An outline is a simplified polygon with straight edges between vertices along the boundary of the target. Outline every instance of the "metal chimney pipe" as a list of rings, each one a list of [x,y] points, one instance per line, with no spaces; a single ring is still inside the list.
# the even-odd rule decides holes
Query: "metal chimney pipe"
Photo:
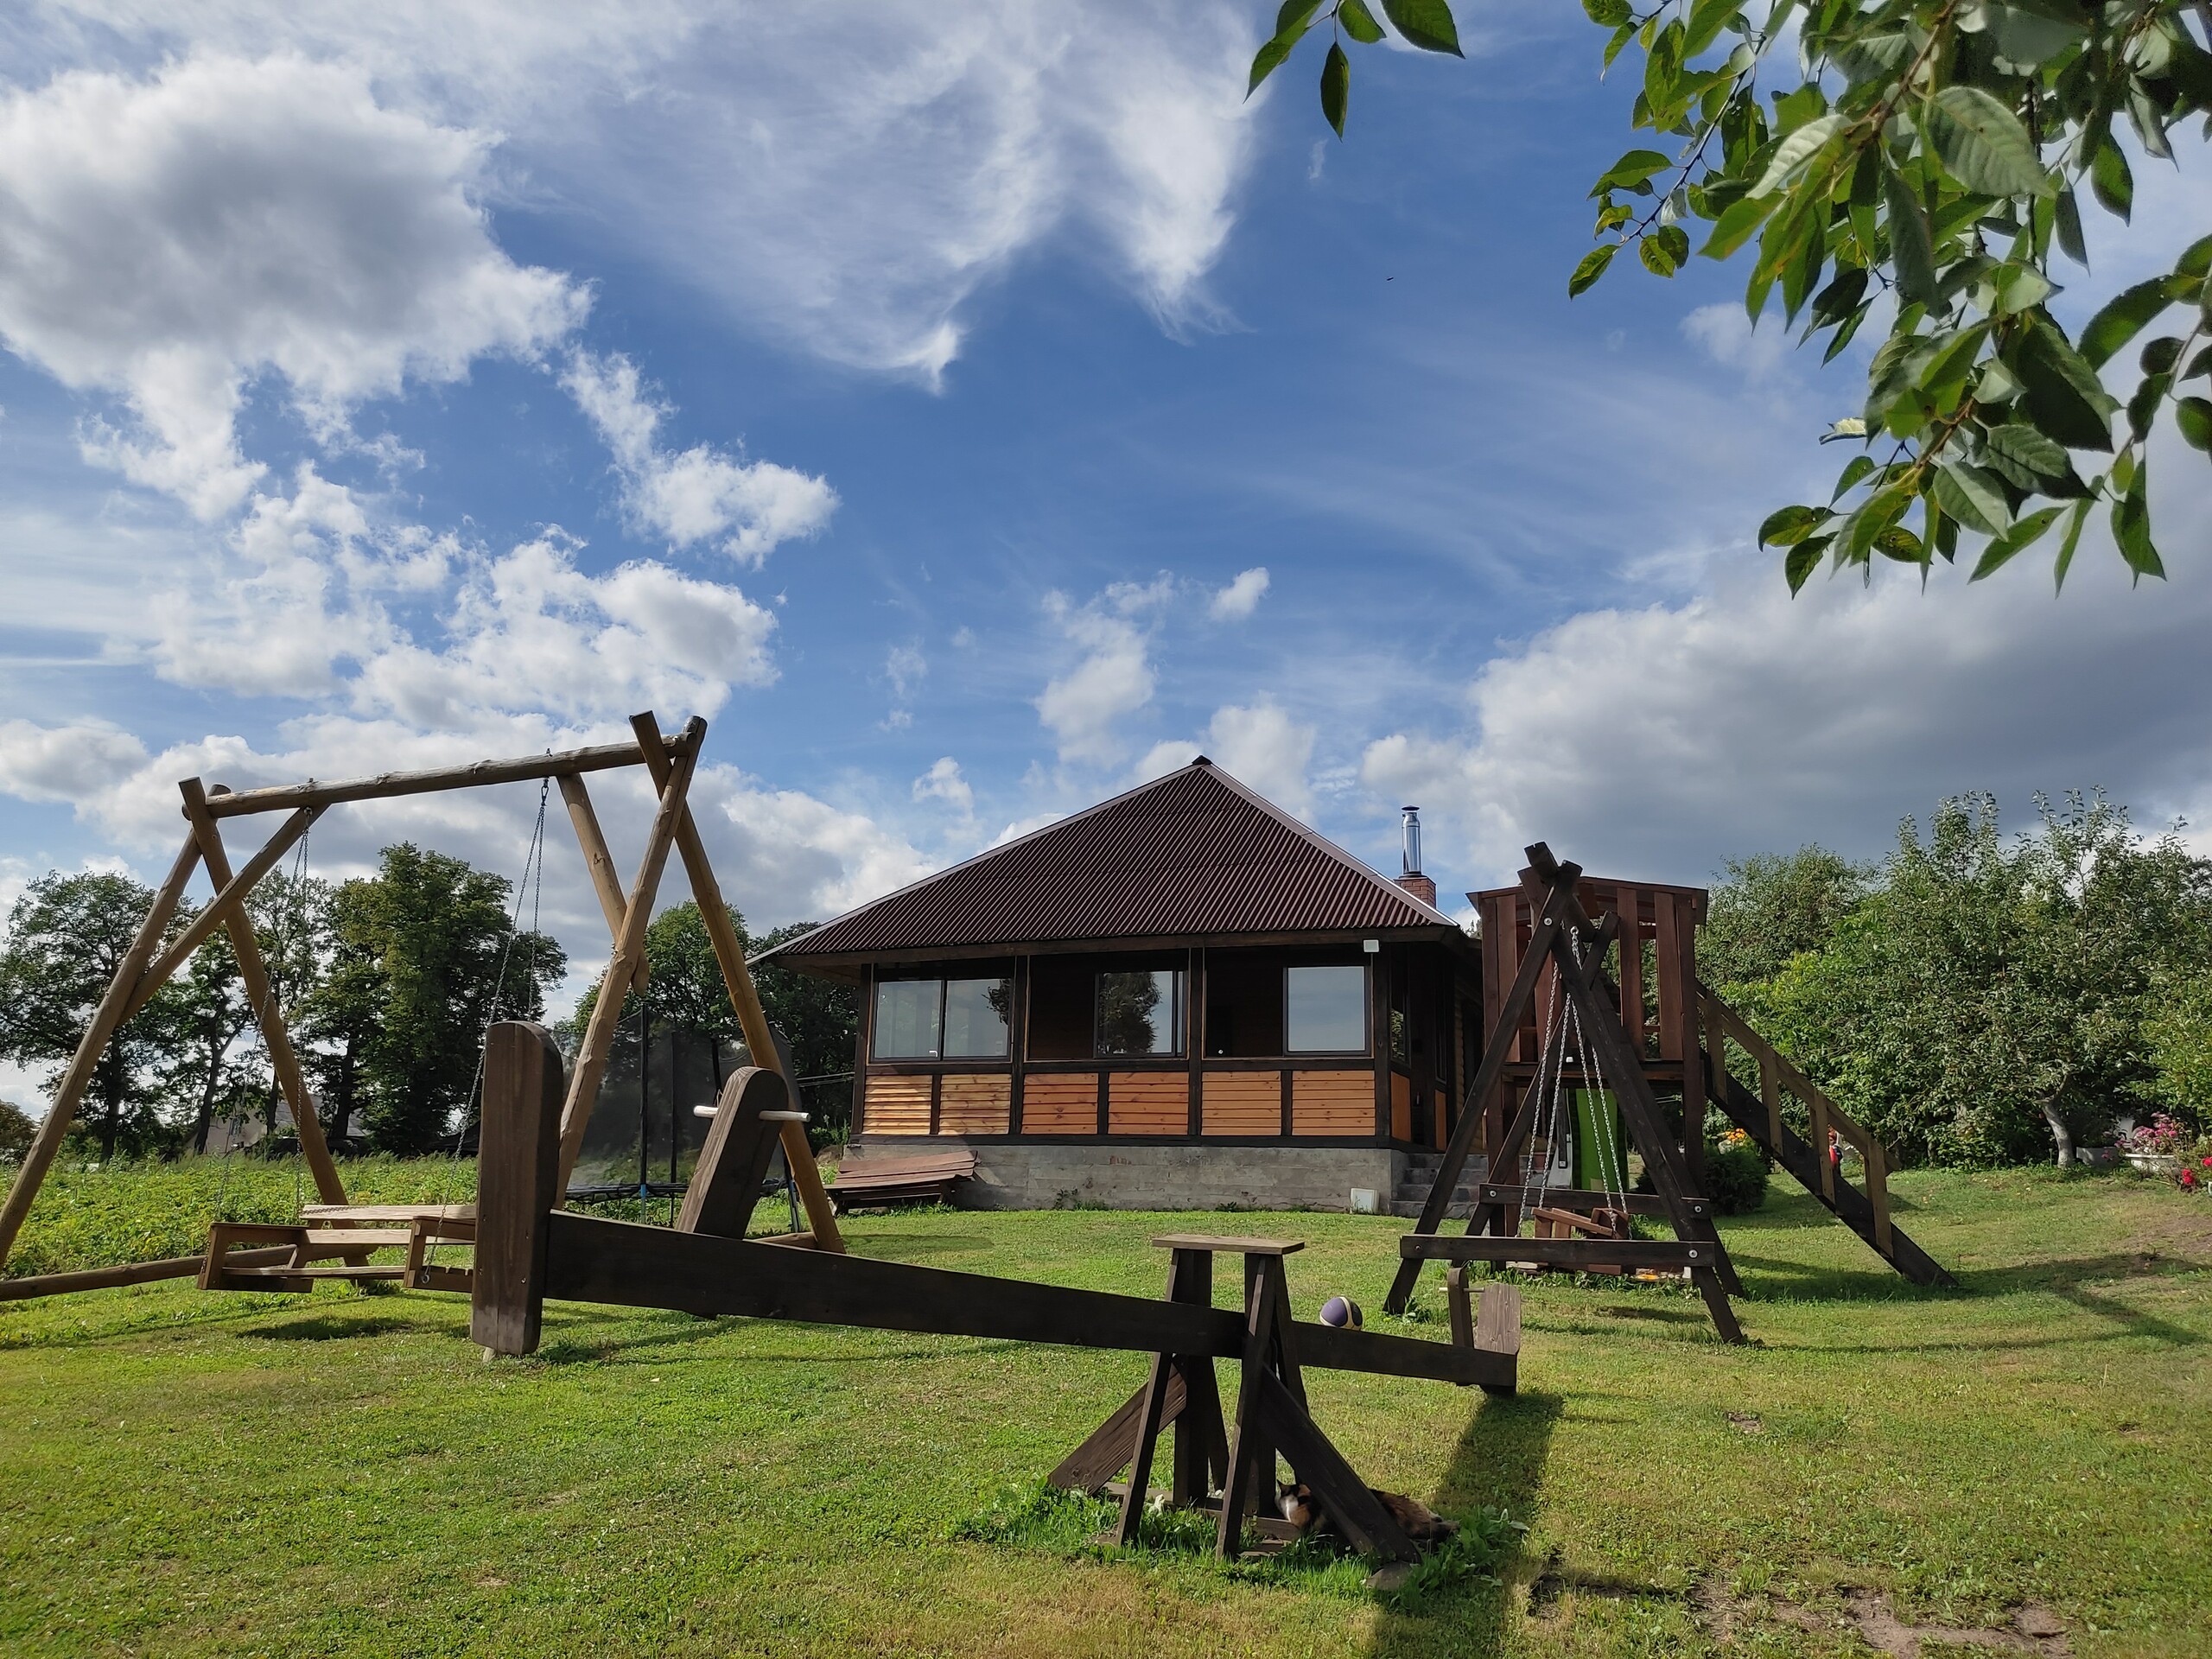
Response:
[[[1423,872],[1421,841],[1421,826],[1418,806],[1409,804],[1402,807],[1402,874],[1408,875],[1421,875]]]

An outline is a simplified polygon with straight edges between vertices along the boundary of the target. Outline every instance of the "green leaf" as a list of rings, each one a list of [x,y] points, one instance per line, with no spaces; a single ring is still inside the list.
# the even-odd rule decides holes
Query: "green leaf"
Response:
[[[2002,58],[2023,69],[2039,67],[2085,39],[2089,31],[2079,7],[2063,0],[1995,0],[1983,7],[1988,33]]]
[[[1610,243],[1593,249],[1579,262],[1570,276],[1569,288],[1570,297],[1578,296],[1590,288],[1603,276],[1619,250],[1620,244]]]
[[[2151,538],[2147,498],[2147,466],[2138,465],[2125,493],[2116,499],[2112,508],[2111,523],[2115,542],[2125,562],[2138,580],[2145,575],[2164,578],[2163,563]]]
[[[2184,440],[2198,449],[2212,454],[2212,402],[2202,397],[2191,396],[2178,399],[2175,407],[2177,424]]]
[[[1322,0],[1283,0],[1278,10],[1274,33],[1279,39],[1294,28],[1301,31],[1310,24],[1319,10]]]
[[[1785,575],[1792,595],[1796,594],[1817,568],[1831,538],[1819,537],[1797,543],[1790,549],[1785,562]]]
[[[1604,68],[1608,70],[1624,48],[1637,30],[1634,21],[1630,19],[1622,22],[1610,39],[1604,51],[1602,61]]]
[[[2163,279],[2154,279],[2129,288],[2105,305],[2082,330],[2078,346],[2080,356],[2093,369],[2101,367],[2171,303]]]
[[[2007,317],[2038,306],[2056,290],[2041,271],[2024,263],[2005,263],[1990,272],[1987,279],[1991,291],[1990,315]]]
[[[2111,452],[2109,422],[2119,405],[2098,380],[2094,369],[2083,359],[2045,315],[2035,312],[2021,341],[2014,365],[2024,385],[2026,412],[2033,425],[2069,448]]]
[[[2141,369],[2146,375],[2171,375],[2178,360],[2183,343],[2177,337],[2169,335],[2152,340],[2143,346],[2139,359]]]
[[[1462,55],[1453,15],[1446,0],[1382,0],[1384,11],[1393,27],[1408,43],[1426,51]]]
[[[2139,442],[2146,435],[2156,413],[2170,386],[2170,377],[2163,374],[2153,374],[2145,378],[2128,401],[2126,410],[2132,436]]]
[[[1274,70],[1287,59],[1306,30],[1301,27],[1286,36],[1280,35],[1263,44],[1253,60],[1248,82],[1247,99],[1250,97]]]
[[[1851,488],[1875,469],[1876,463],[1868,456],[1862,454],[1853,458],[1842,470],[1831,499],[1831,504],[1839,499]]]
[[[1319,84],[1320,101],[1325,118],[1340,137],[1344,136],[1349,84],[1349,60],[1339,42],[1332,41],[1323,65]]]
[[[2183,380],[2212,373],[2212,345],[2199,350],[2188,366],[2177,378]]]
[[[1638,256],[1647,269],[1662,276],[1671,276],[1688,253],[1688,235],[1679,226],[1665,226],[1641,239]]]
[[[1940,89],[1929,102],[1928,133],[1948,174],[1971,192],[1998,197],[2049,194],[2055,188],[2026,130],[2012,111],[1979,87],[1954,83]]]
[[[1658,150],[1636,149],[1625,154],[1595,182],[1590,194],[1594,197],[1611,189],[1633,188],[1644,183],[1654,175],[1669,165],[1671,158]]]
[[[1901,175],[1890,170],[1885,180],[1891,250],[1896,267],[1898,292],[1908,303],[1933,305],[1938,298],[1932,241],[1922,205]]]
[[[2088,262],[2075,196],[2071,188],[2063,188],[2057,194],[2055,227],[2057,240],[2063,251],[2076,264],[2087,268]]]
[[[1954,462],[1937,467],[1933,476],[1933,493],[1943,509],[1970,527],[1991,535],[2001,531],[2011,521],[2010,505],[2001,481],[1987,470],[1963,462]]]
[[[1901,484],[1891,484],[1877,492],[1846,518],[1838,536],[1840,561],[1851,564],[1866,564],[1877,537],[1900,519],[1910,504],[1911,493]]]
[[[2131,168],[2118,145],[2107,134],[2092,158],[2091,176],[2093,193],[2104,207],[2126,221],[2131,218],[2133,191]]]
[[[2083,497],[2070,512],[2068,523],[2054,566],[2055,591],[2063,591],[2063,584],[2075,554],[2093,497]]]
[[[1629,22],[1632,15],[1629,0],[1583,0],[1584,10],[1592,22],[1607,29],[1617,29]]]
[[[1780,143],[1762,177],[1750,194],[1755,198],[1769,195],[1785,188],[1802,174],[1833,137],[1845,128],[1847,118],[1840,113],[1829,113],[1809,121],[1788,135]]]
[[[1684,47],[1684,59],[1693,58],[1710,46],[1740,8],[1740,0],[1696,0],[1691,10]]]
[[[2067,509],[2055,506],[2040,509],[2020,518],[1987,543],[1968,580],[1977,582],[1987,577],[2040,538]]]
[[[1833,515],[1825,510],[1802,505],[1790,505],[1779,509],[1767,518],[1759,529],[1757,543],[1760,548],[1792,546],[1802,541]]]
[[[1987,457],[2024,490],[2036,489],[2037,478],[2058,479],[2065,476],[2072,466],[2064,448],[2031,425],[2019,423],[2010,423],[1991,428],[1983,439]]]
[[[1752,197],[1742,198],[1722,213],[1701,251],[1705,257],[1725,260],[1740,248],[1759,227],[1777,204],[1777,197]]]
[[[2183,252],[2175,267],[2177,273],[2183,276],[2202,278],[2212,272],[2212,235],[2198,239]]]
[[[1892,525],[1878,532],[1872,542],[1872,549],[1887,557],[1902,563],[1923,563],[1927,562],[1927,552],[1920,537],[1910,530],[1901,525]]]
[[[1344,29],[1355,41],[1363,44],[1374,44],[1384,40],[1384,31],[1374,17],[1363,0],[1338,0],[1336,16]],[[1627,9],[1625,0],[1621,0],[1621,8],[1624,16]]]

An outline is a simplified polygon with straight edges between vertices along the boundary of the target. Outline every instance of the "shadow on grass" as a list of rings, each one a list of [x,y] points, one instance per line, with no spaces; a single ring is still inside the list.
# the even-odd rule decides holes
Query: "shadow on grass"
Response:
[[[1527,1523],[1535,1515],[1552,1435],[1564,1408],[1560,1395],[1547,1392],[1524,1392],[1515,1395],[1487,1397],[1465,1429],[1435,1496],[1433,1507],[1446,1514],[1462,1513],[1487,1504],[1515,1520]],[[1496,1581],[1470,1581],[1424,1596],[1412,1606],[1383,1605],[1376,1622],[1370,1652],[1378,1659],[1404,1659],[1445,1653],[1489,1656],[1504,1651],[1510,1599],[1514,1595],[1511,1564],[1503,1564]]]
[[[422,1329],[413,1320],[381,1315],[352,1319],[340,1315],[318,1314],[278,1325],[245,1330],[238,1333],[242,1338],[285,1342],[316,1342],[369,1338]]]

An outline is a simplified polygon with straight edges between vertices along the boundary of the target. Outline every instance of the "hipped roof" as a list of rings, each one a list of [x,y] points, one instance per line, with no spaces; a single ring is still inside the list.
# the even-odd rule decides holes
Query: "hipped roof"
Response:
[[[1189,766],[868,904],[766,954],[802,967],[821,959],[889,958],[906,953],[1081,941],[1150,940],[1173,937],[1419,932],[1466,942],[1453,920],[1306,826],[1202,757]]]

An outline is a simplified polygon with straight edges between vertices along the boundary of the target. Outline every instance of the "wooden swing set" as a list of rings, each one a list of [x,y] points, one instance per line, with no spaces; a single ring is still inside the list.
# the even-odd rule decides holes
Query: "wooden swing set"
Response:
[[[1592,919],[1582,870],[1539,842],[1527,849],[1518,896],[1525,936],[1508,905],[1485,906],[1487,957],[1519,965],[1491,1015],[1490,1035],[1421,1217],[1400,1242],[1401,1263],[1385,1307],[1402,1313],[1427,1261],[1610,1273],[1638,1271],[1687,1274],[1726,1342],[1746,1340],[1728,1298],[1744,1292],[1717,1229],[1701,1178],[1704,1103],[1708,1098],[1901,1274],[1923,1286],[1956,1282],[1891,1221],[1883,1147],[1694,978],[1686,953],[1671,962],[1664,944],[1685,940],[1694,918],[1661,918],[1656,925],[1662,1023],[1673,1035],[1656,1061],[1644,1052],[1640,919],[1618,907],[1630,889],[1614,887],[1615,906]],[[1494,1141],[1464,1236],[1441,1231],[1462,1171],[1509,1080],[1522,1090],[1518,1108]],[[1558,1179],[1561,1144],[1578,1132],[1575,1116],[1585,1104],[1602,1185],[1593,1190]],[[1726,1046],[1732,1039],[1759,1068],[1762,1091],[1754,1097],[1729,1073]],[[1670,1116],[1651,1087],[1654,1071],[1681,1079],[1680,1117]],[[1783,1117],[1784,1088],[1807,1105],[1812,1135],[1801,1138]],[[1863,1192],[1840,1178],[1840,1145],[1849,1141],[1863,1155]],[[1635,1237],[1632,1217],[1663,1219],[1673,1239]],[[1651,1192],[1631,1190],[1626,1162],[1630,1146],[1641,1156]],[[1620,944],[1624,985],[1607,974],[1605,958]],[[1620,1128],[1605,1128],[1615,1105]]]
[[[508,1021],[493,1027],[486,1042],[472,1295],[471,1338],[493,1353],[519,1357],[537,1348],[546,1299],[1141,1352],[1153,1357],[1145,1383],[1047,1477],[1060,1489],[1120,1497],[1114,1541],[1134,1542],[1153,1493],[1149,1479],[1157,1436],[1174,1430],[1167,1502],[1212,1513],[1219,1552],[1238,1554],[1249,1522],[1265,1541],[1283,1542],[1298,1530],[1275,1516],[1273,1480],[1279,1452],[1353,1548],[1386,1560],[1414,1560],[1418,1548],[1312,1418],[1302,1374],[1313,1367],[1445,1381],[1510,1394],[1517,1382],[1518,1294],[1502,1285],[1484,1289],[1479,1313],[1456,1302],[1450,1344],[1299,1321],[1292,1316],[1283,1260],[1302,1246],[1292,1240],[1174,1235],[1153,1241],[1172,1253],[1166,1296],[1160,1300],[789,1248],[789,1242],[744,1236],[777,1136],[791,1128],[784,1079],[747,1067],[727,1083],[675,1230],[589,1217],[561,1209],[565,1100],[574,1092],[559,1050],[542,1027]],[[1243,1312],[1214,1306],[1212,1262],[1218,1254],[1243,1258]],[[1213,1366],[1217,1358],[1239,1364],[1235,1416],[1225,1424]]]
[[[193,777],[179,783],[188,833],[82,1038],[0,1212],[0,1265],[2,1268],[111,1039],[219,928],[225,930],[318,1197],[292,1225],[216,1223],[204,1255],[0,1281],[0,1299],[17,1299],[197,1275],[204,1288],[299,1290],[320,1277],[396,1280],[418,1288],[467,1289],[468,1270],[437,1267],[430,1254],[440,1242],[467,1242],[474,1230],[474,1205],[353,1205],[328,1148],[245,906],[246,898],[331,805],[546,779],[557,784],[613,940],[613,951],[569,1076],[557,1135],[559,1191],[566,1190],[605,1071],[626,993],[646,983],[645,933],[671,850],[681,857],[748,1050],[759,1067],[775,1068],[777,1048],[687,799],[703,745],[707,722],[696,717],[669,736],[649,710],[631,718],[634,741],[442,769],[233,791]],[[658,797],[641,863],[627,890],[621,886],[584,781],[584,773],[639,766],[645,766]],[[836,1253],[844,1247],[798,1114],[779,1119],[780,1139],[809,1225],[788,1241]],[[288,814],[262,848],[234,872],[220,832],[221,820],[280,810]],[[175,938],[167,938],[194,872],[204,865],[214,894]],[[369,1253],[392,1246],[408,1250],[405,1264],[372,1264]]]

